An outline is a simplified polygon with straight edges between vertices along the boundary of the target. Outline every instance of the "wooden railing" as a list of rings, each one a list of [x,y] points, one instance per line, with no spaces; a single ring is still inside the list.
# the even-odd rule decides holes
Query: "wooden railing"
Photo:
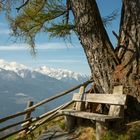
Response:
[[[41,125],[58,116],[58,110],[66,108],[68,106],[74,102],[71,101],[60,106],[52,110],[41,115],[37,117],[32,118],[31,115],[32,112],[35,111],[36,108],[41,106],[53,100],[63,96],[67,94],[71,93],[76,90],[80,88],[81,86],[86,88],[87,85],[93,82],[93,80],[89,80],[85,82],[66,91],[60,93],[48,98],[44,99],[44,100],[33,105],[33,102],[31,101],[28,102],[27,109],[24,110],[24,111],[13,114],[3,118],[0,118],[0,124],[1,124],[9,120],[11,120],[17,118],[17,117],[25,115],[25,117],[23,121],[17,122],[6,126],[2,128],[0,128],[0,136],[0,140],[2,140],[8,137],[20,132],[24,130],[26,133],[27,134],[28,134],[35,129]],[[1,135],[4,131],[16,126],[18,126],[21,125],[20,129],[14,131],[14,132],[7,134],[3,136],[1,136]]]

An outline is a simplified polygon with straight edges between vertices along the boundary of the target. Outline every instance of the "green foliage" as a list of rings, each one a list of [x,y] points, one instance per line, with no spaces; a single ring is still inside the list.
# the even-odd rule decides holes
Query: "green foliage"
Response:
[[[64,26],[64,24],[62,29],[62,25],[57,24],[55,23],[59,21],[65,20],[66,8],[64,4],[63,4],[61,0],[36,0],[30,0],[27,5],[26,5],[21,9],[18,8],[19,12],[18,17],[17,15],[14,19],[10,17],[11,27],[13,31],[13,35],[19,38],[20,38],[26,42],[28,42],[33,49],[34,51],[35,43],[35,37],[38,32],[47,32],[45,31],[51,32],[52,30],[52,36],[58,35],[63,37],[70,34],[70,32],[68,33],[69,26]],[[58,29],[55,33],[54,30],[54,29]],[[64,33],[59,33],[62,31]],[[63,30],[66,29],[66,31]],[[53,22],[54,24],[51,23]],[[58,28],[59,26],[59,29]]]
[[[2,9],[2,2],[0,2],[0,12]]]
[[[60,124],[59,125],[62,130],[65,130],[65,123],[66,122],[62,121],[58,123]]]
[[[52,26],[51,27],[46,29],[46,31],[50,33],[50,37],[65,37],[71,34],[71,30],[75,29],[74,28],[74,26],[72,25],[67,24],[63,23],[61,24],[52,24]]]
[[[71,12],[70,13],[71,9],[69,4],[68,6],[67,0],[24,0],[26,1],[20,0],[3,0],[0,4],[0,10],[4,8],[7,12],[7,16],[10,22],[11,28],[13,32],[12,35],[16,37],[16,39],[19,39],[28,43],[31,47],[34,53],[35,51],[35,43],[36,35],[40,32],[42,32],[49,33],[50,37],[55,37],[67,39],[71,41],[70,37],[73,32],[72,31],[76,32],[75,23],[74,25],[73,16]],[[110,24],[110,22],[116,18],[118,14],[117,11],[113,11],[110,15],[102,19],[105,26],[109,24]],[[12,12],[13,9],[17,11]]]
[[[110,131],[106,132],[106,133],[102,140],[140,140],[140,124],[136,125],[134,125],[129,128],[128,128],[125,130],[118,133],[114,131]]]
[[[140,124],[139,124],[132,126],[127,133],[127,140],[140,140]]]
[[[123,134],[119,134],[115,132],[111,131],[107,131],[109,132],[106,132],[105,136],[101,139],[104,140],[126,140],[126,138]]]

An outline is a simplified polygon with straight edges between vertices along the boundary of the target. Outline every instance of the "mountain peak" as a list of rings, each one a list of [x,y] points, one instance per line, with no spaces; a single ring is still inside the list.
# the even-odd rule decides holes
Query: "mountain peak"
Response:
[[[88,79],[88,76],[84,75],[74,72],[71,71],[66,69],[56,69],[45,66],[41,66],[43,67],[40,67],[34,70],[36,71],[49,76],[55,78],[59,80],[61,80],[65,81],[69,79],[69,81],[73,82],[71,81],[75,80],[81,82],[86,79]]]
[[[2,59],[0,59],[0,68],[7,70],[9,70],[17,72],[19,70],[23,69],[27,69],[27,67],[22,64],[18,64],[17,62],[8,62]]]
[[[71,71],[66,69],[56,69],[45,66],[44,66],[31,70],[25,66],[21,64],[19,64],[16,62],[8,62],[2,59],[0,59],[0,68],[6,70],[14,72],[19,76],[22,77],[22,78],[35,76],[34,73],[35,72],[37,72],[45,76],[47,75],[48,76],[56,79],[59,80],[67,82],[73,82],[71,83],[78,82],[79,82],[79,83],[84,81],[88,79],[89,78],[85,75],[84,75],[74,72]]]

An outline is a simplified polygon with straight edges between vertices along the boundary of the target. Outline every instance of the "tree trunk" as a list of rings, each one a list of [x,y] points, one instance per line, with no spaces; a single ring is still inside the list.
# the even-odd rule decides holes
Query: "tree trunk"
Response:
[[[71,5],[75,20],[76,30],[80,40],[85,52],[91,71],[92,76],[95,82],[100,88],[98,88],[99,91],[110,92],[110,89],[112,89],[112,73],[117,64],[119,64],[118,58],[115,56],[114,49],[110,41],[102,22],[100,14],[97,6],[95,0],[71,0]]]
[[[123,84],[125,88],[126,93],[136,98],[134,99],[130,98],[128,105],[129,111],[129,116],[132,116],[132,118],[140,116],[140,104],[136,101],[140,101],[140,13],[140,0],[123,0],[122,13],[120,27],[120,32],[117,53],[113,48],[105,29],[103,25],[101,17],[95,0],[71,0],[72,13],[73,11],[77,34],[84,50],[91,70],[92,77],[97,85],[102,88],[98,88],[99,92],[112,92],[112,87],[116,84]]]
[[[127,110],[128,116],[130,116],[133,118],[140,118],[139,115],[140,117],[140,0],[123,0],[123,4],[121,16],[120,33],[120,38],[119,43],[120,48],[118,52],[118,56],[121,62],[120,69],[120,73],[123,73],[119,80],[119,82],[123,84],[126,88],[127,94],[132,95],[130,96],[135,98],[130,98],[128,101],[128,112]]]
[[[118,56],[121,61],[121,68],[122,66],[121,72],[122,70],[124,74],[121,80],[125,85],[130,86],[132,90],[131,91],[129,94],[135,97],[140,101],[140,0],[124,0],[123,2],[122,13],[120,29],[120,40],[119,42],[121,47],[120,48],[118,54]]]

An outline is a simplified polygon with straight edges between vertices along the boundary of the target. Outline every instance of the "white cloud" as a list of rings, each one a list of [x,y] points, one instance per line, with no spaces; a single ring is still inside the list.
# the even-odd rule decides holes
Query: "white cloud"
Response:
[[[10,45],[2,45],[0,46],[0,50],[4,50],[8,51],[15,50],[21,50],[26,49],[28,45],[24,44],[12,44]]]
[[[37,49],[61,49],[72,48],[73,46],[69,43],[65,44],[67,43],[64,43],[60,42],[62,43],[56,42],[52,43],[47,43],[39,44],[35,45],[37,46]]]
[[[80,63],[82,61],[78,60],[71,60],[67,59],[69,60],[57,59],[53,59],[51,60],[46,60],[46,62],[61,63]]]
[[[36,44],[36,49],[60,49],[73,48],[73,46],[69,43],[65,44],[65,43],[54,42],[56,43],[48,43]],[[0,46],[0,50],[8,50],[6,51],[11,50],[18,50],[29,49],[29,45],[27,44],[22,43],[20,44],[15,44],[7,45],[3,46],[5,45]]]

